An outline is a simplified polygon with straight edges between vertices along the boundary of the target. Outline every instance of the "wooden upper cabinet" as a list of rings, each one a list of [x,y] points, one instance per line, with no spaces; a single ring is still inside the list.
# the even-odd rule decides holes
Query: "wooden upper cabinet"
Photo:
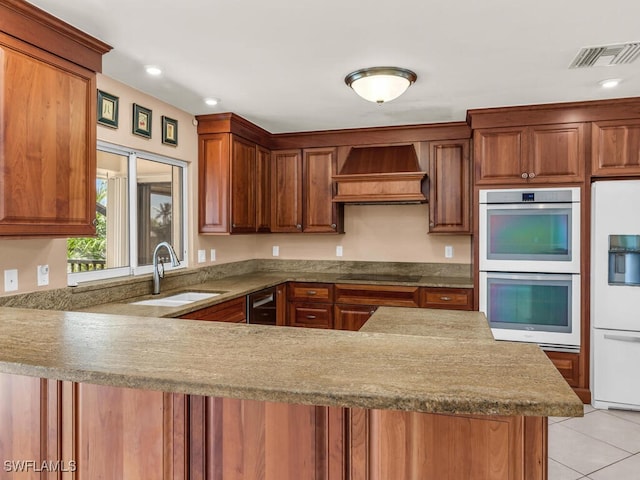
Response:
[[[617,120],[615,121],[592,122],[592,174],[597,176],[618,175],[640,175],[640,120]]]
[[[241,138],[232,136],[231,159],[231,188],[230,192],[231,200],[231,233],[256,233],[256,177],[256,145]]]
[[[508,127],[477,129],[474,134],[475,184],[509,184],[530,183],[576,182],[584,180],[585,144],[584,123],[579,123],[516,127]]]
[[[468,140],[457,140],[453,141],[438,141],[429,143],[429,233],[471,233],[470,213],[471,209],[471,173]]]
[[[229,233],[229,189],[230,167],[229,161],[230,149],[230,134],[223,133],[221,134],[208,134],[199,136],[199,170],[198,174],[199,184],[199,233]]]
[[[258,231],[269,231],[270,215],[264,213],[265,205],[260,203],[265,201],[270,205],[269,151],[247,140],[229,133],[199,134],[199,233],[254,233]]]
[[[271,217],[272,223],[272,232],[302,232],[302,152],[298,149],[272,151],[272,213]]]
[[[310,233],[334,233],[342,230],[342,204],[332,202],[334,186],[332,179],[332,174],[336,169],[336,148],[315,148],[303,150],[303,176],[304,180],[303,187],[304,204],[303,209],[303,232]]]
[[[0,32],[0,173],[0,235],[22,235],[73,236],[95,234],[96,193],[95,188],[96,164],[96,73],[10,37]]]

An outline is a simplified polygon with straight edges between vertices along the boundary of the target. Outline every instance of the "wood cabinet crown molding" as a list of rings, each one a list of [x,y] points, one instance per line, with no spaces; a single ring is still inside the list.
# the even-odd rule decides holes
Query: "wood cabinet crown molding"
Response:
[[[524,126],[613,120],[630,119],[640,118],[640,97],[630,97],[632,98],[544,104],[502,107],[496,108],[473,109],[467,111],[467,124],[474,130],[483,128],[510,127],[516,125]]]
[[[0,31],[62,58],[95,72],[102,72],[102,56],[111,50],[111,46],[89,35],[31,4],[21,0],[0,0]]]

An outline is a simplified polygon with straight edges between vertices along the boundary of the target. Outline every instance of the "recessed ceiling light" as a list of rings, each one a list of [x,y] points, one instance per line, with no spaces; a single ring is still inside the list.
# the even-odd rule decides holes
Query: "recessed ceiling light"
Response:
[[[214,98],[210,97],[211,98],[205,98],[204,101],[208,106],[215,106],[219,103],[219,99]]]
[[[154,76],[158,76],[162,74],[162,70],[157,66],[153,65],[147,65],[145,68],[146,72],[150,75]]]
[[[607,79],[600,82],[599,83],[601,87],[606,89],[613,88],[617,86],[618,86],[621,81],[620,79]]]

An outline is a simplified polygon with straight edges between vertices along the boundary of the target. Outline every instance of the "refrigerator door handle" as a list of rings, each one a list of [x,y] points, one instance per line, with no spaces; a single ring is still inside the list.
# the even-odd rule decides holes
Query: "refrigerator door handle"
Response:
[[[617,335],[605,334],[604,337],[605,339],[622,341],[629,342],[636,342],[640,343],[640,337],[625,336],[621,335]]]

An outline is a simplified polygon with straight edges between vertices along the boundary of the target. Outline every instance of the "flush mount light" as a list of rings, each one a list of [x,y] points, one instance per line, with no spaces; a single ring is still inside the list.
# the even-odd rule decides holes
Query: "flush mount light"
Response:
[[[158,76],[162,74],[162,69],[155,65],[148,65],[146,66],[145,67],[145,71],[150,75],[154,76]]]
[[[209,106],[215,106],[219,103],[219,99],[210,97],[204,99],[205,104],[206,104]]]
[[[410,85],[416,81],[417,75],[411,70],[395,67],[372,67],[355,71],[349,74],[345,78],[345,83],[355,91],[360,96],[366,100],[380,104],[393,100],[403,94]]]
[[[599,82],[599,85],[603,88],[607,89],[614,88],[620,84],[621,80],[622,79],[607,79]]]

